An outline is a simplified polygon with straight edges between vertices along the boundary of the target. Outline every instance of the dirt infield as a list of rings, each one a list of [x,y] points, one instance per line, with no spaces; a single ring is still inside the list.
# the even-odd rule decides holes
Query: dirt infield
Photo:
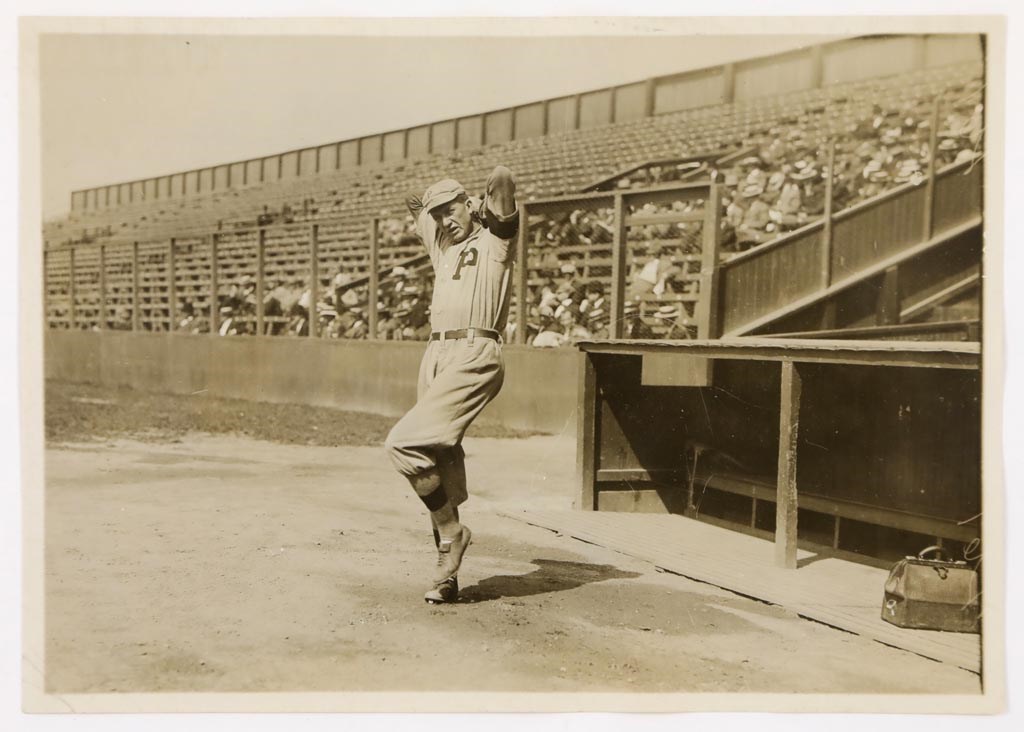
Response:
[[[466,444],[472,497],[464,513],[476,536],[462,572],[463,602],[432,608],[420,599],[435,559],[425,510],[387,463],[380,447],[284,445],[239,436],[186,433],[163,442],[119,438],[50,444],[46,455],[46,682],[50,692],[165,691],[712,691],[977,693],[977,676],[799,618],[788,611],[655,570],[649,564],[497,515],[497,511],[528,507],[558,509],[570,506],[574,450],[571,440],[549,436],[520,439],[468,438]]]

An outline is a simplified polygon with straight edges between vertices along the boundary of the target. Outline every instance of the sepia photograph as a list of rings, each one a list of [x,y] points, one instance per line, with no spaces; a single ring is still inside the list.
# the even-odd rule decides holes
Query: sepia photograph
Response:
[[[1001,399],[1005,20],[997,17],[847,18],[356,19],[20,18],[22,171],[36,191],[21,223],[24,561],[21,690],[24,712],[335,711],[386,712],[777,711],[995,713],[1006,707]]]

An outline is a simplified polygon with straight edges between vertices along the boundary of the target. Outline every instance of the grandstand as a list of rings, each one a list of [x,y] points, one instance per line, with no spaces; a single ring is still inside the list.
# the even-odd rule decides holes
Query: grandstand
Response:
[[[617,122],[620,94],[582,95],[576,101],[574,130],[557,128],[561,99],[521,108],[506,117],[513,128],[535,108],[546,111],[548,134],[485,144],[487,138],[514,135],[488,133],[498,113],[405,132],[398,147],[395,133],[73,194],[73,210],[67,218],[43,226],[47,260],[47,317],[51,327],[137,327],[148,330],[218,331],[227,319],[235,325],[224,333],[256,333],[258,304],[266,302],[261,332],[378,336],[377,307],[384,320],[413,308],[394,293],[399,280],[429,300],[429,278],[402,202],[407,192],[422,190],[443,172],[478,190],[492,165],[502,163],[517,171],[524,203],[591,189],[598,180],[621,191],[668,183],[712,179],[718,184],[724,222],[719,256],[725,259],[822,219],[830,143],[835,140],[832,214],[926,179],[924,173],[953,163],[974,165],[980,156],[981,64],[973,59],[890,75],[663,113],[674,85],[659,79],[644,83],[650,115]],[[597,281],[608,294],[612,284],[613,206],[564,208],[530,226],[529,270],[523,342],[557,317],[566,299],[584,333],[611,332],[610,316],[587,319],[581,310],[586,286]],[[692,334],[699,289],[701,222],[661,222],[629,228],[626,281],[635,281],[656,242],[669,251],[675,265],[657,293],[638,296],[636,332],[646,335]],[[585,125],[589,99],[608,101],[607,124]],[[455,149],[416,155],[414,140],[426,128],[430,147]],[[685,199],[658,204],[678,212],[699,209],[704,202]],[[760,220],[742,213],[747,198],[764,199]],[[370,278],[372,224],[379,219],[377,264]],[[337,327],[337,321],[346,309],[364,327]],[[570,290],[558,291],[563,269],[574,268]],[[324,317],[310,329],[310,298]],[[954,319],[977,318],[969,305],[956,310]],[[376,307],[368,306],[369,287],[379,288]],[[929,143],[933,131],[939,141],[933,161]],[[167,292],[173,268],[176,298]],[[389,332],[414,337],[407,327]],[[657,214],[658,205],[648,205],[644,213]],[[406,274],[389,277],[399,264]],[[779,206],[784,186],[789,202]],[[102,289],[105,318],[99,315]]]

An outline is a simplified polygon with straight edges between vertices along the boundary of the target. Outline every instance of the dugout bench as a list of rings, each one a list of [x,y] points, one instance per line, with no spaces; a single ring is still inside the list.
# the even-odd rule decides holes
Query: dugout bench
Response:
[[[839,549],[843,521],[911,532],[935,539],[966,543],[980,536],[981,490],[981,398],[980,345],[975,342],[913,342],[745,338],[718,340],[608,340],[580,342],[576,507],[582,510],[668,512],[698,517],[703,496],[712,490],[750,499],[749,528],[774,536],[776,565],[795,569],[798,532],[797,513],[830,524],[832,548]],[[774,503],[774,530],[763,521]],[[799,539],[815,528],[810,521]]]

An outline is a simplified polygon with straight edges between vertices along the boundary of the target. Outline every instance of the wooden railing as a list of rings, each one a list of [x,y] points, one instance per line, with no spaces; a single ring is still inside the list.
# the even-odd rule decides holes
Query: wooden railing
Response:
[[[168,239],[101,244],[81,244],[44,252],[47,316],[49,327],[173,331],[187,299],[199,315],[209,319],[209,333],[219,332],[221,298],[244,276],[255,286],[255,311],[235,319],[255,322],[255,334],[268,334],[268,324],[280,322],[264,313],[265,283],[269,279],[302,279],[313,304],[333,274],[326,267],[323,231],[337,227],[352,228],[350,219],[305,224],[272,224],[226,231],[206,230]],[[621,338],[630,254],[640,257],[645,241],[630,241],[630,232],[645,226],[689,225],[700,235],[698,252],[682,259],[684,265],[700,260],[700,273],[681,274],[679,280],[689,282],[693,290],[667,299],[692,304],[696,316],[685,320],[703,338],[712,333],[714,310],[698,304],[714,283],[717,246],[717,190],[707,182],[667,185],[625,192],[574,194],[520,204],[521,223],[512,291],[517,323],[529,320],[530,288],[545,270],[544,254],[581,268],[581,282],[600,282],[608,288],[611,333]],[[385,273],[391,266],[424,260],[419,243],[412,250],[383,242],[381,218],[367,221],[365,239],[335,232],[330,262],[354,276],[342,289],[360,288],[370,339],[377,334],[377,307],[369,307],[391,282]],[[550,241],[541,237],[556,216],[593,215],[592,225],[610,233],[608,242],[577,243],[574,231]],[[517,328],[515,342],[526,343],[527,328]],[[308,336],[320,336],[312,316]],[[647,204],[667,210],[654,212],[639,210]]]
[[[978,160],[953,165],[931,175],[921,185],[906,184],[838,213],[831,213],[827,204],[825,218],[720,263],[719,302],[720,326],[714,337],[744,336],[815,301],[931,248],[981,223],[983,166]]]

